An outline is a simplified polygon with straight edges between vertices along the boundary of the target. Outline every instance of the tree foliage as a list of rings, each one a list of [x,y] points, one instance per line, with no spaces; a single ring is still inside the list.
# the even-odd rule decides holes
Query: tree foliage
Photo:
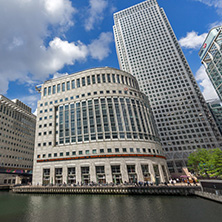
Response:
[[[196,172],[194,173],[201,176],[205,176],[209,178],[211,177],[212,178],[222,178],[222,150],[218,148],[216,149],[212,149],[208,150],[204,149],[199,149],[196,151],[190,154],[188,158],[188,166],[190,170]]]

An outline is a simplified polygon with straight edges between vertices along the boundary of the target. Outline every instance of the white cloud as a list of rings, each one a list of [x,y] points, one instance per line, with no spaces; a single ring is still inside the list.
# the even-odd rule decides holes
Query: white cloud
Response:
[[[103,20],[103,15],[104,11],[107,7],[108,5],[108,1],[106,0],[89,0],[89,8],[88,10],[89,16],[85,21],[85,28],[88,32],[89,31],[93,29],[94,29],[94,25]]]
[[[202,92],[205,99],[206,100],[214,99],[218,98],[217,94],[207,74],[205,70],[205,67],[202,65],[198,70],[195,77],[200,86],[203,88]]]
[[[217,9],[217,13],[221,15],[222,13],[221,8],[222,10],[222,0],[196,0],[194,1],[198,1],[211,7],[213,7]]]
[[[188,32],[186,37],[181,38],[179,41],[179,43],[181,46],[182,47],[190,49],[199,49],[203,43],[207,35],[207,33],[204,33],[200,35],[198,35],[198,33],[194,31],[190,32]]]
[[[77,60],[81,59],[85,51],[81,43],[76,44],[72,43],[70,45],[72,51],[67,53],[63,51],[68,44],[64,41],[58,38],[54,38],[48,46],[45,42],[45,39],[50,37],[51,32],[49,28],[64,28],[73,25],[72,17],[76,10],[72,6],[70,0],[14,0],[12,5],[11,1],[0,1],[0,21],[5,21],[0,23],[0,93],[6,93],[9,81],[28,79],[33,78],[31,79],[43,80],[47,78],[50,73],[54,73],[60,66],[60,68],[65,64],[73,64]],[[57,66],[52,63],[59,60],[61,51],[64,58]],[[69,55],[72,58],[68,58]]]
[[[209,27],[211,29],[218,26],[222,26],[222,21],[217,21],[215,22],[210,24]]]
[[[209,6],[212,6],[216,8],[222,8],[222,0],[195,0],[205,4]]]
[[[64,41],[57,37],[56,37],[51,41],[50,40],[49,44],[48,48],[42,48],[42,60],[38,62],[38,61],[34,64],[36,64],[34,68],[33,73],[38,72],[38,74],[44,75],[46,71],[46,73],[53,73],[62,68],[65,64],[69,65],[73,65],[76,61],[84,60],[87,56],[88,52],[86,45],[85,45],[79,41],[76,43],[69,43],[68,41]],[[39,67],[42,67],[42,70],[39,70]]]
[[[64,25],[72,26],[73,25],[73,21],[71,19],[71,15],[77,10],[72,7],[71,1],[67,0],[43,0],[44,6],[45,4],[45,9],[49,18],[51,23],[55,23],[58,24],[58,23],[63,26]]]
[[[0,21],[5,21],[0,23],[0,93],[4,94],[7,92],[9,81],[17,81],[23,84],[35,84],[45,80],[52,74],[56,73],[66,65],[72,65],[79,61],[81,62],[86,60],[87,56],[91,55],[94,58],[101,60],[106,57],[109,53],[110,34],[101,34],[99,38],[102,44],[98,46],[98,50],[101,54],[99,55],[95,52],[90,52],[93,47],[93,45],[98,44],[97,40],[94,41],[88,46],[79,41],[75,42],[70,42],[63,40],[59,37],[56,37],[54,30],[64,31],[74,24],[72,18],[77,9],[73,8],[70,0],[14,0],[12,5],[11,1],[0,1]],[[105,1],[92,1],[92,10],[91,14],[96,16],[101,14],[103,10],[99,10],[101,2],[103,9],[106,5]],[[59,35],[65,34],[63,32]]]
[[[111,32],[104,32],[100,34],[99,38],[92,41],[92,43],[88,46],[90,55],[95,59],[101,60],[105,58],[109,55],[110,51],[109,44],[113,41],[113,37]]]

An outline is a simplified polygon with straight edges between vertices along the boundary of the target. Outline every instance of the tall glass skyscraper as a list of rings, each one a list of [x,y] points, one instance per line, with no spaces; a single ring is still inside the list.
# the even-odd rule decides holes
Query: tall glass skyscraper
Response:
[[[178,172],[182,172],[182,167],[186,165],[188,155],[194,150],[198,148],[209,148],[221,147],[219,130],[214,121],[182,51],[180,47],[170,24],[162,8],[160,8],[156,0],[148,0],[141,3],[121,11],[114,14],[114,32],[116,47],[120,68],[132,74],[137,78],[140,88],[149,98],[157,125],[164,151],[168,161],[168,166],[171,173]]]
[[[213,117],[214,117],[216,123],[222,135],[222,104],[221,100],[217,99],[213,99],[215,100],[207,101],[207,103],[209,107]]]
[[[218,27],[216,27],[210,30],[199,52],[199,54],[201,61],[204,65],[206,69],[206,71],[218,95],[221,100],[222,100],[222,26]]]

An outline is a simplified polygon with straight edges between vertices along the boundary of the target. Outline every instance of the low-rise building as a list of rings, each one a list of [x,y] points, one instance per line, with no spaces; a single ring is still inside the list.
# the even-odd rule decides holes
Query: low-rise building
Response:
[[[117,183],[128,182],[133,183],[141,181],[163,182],[168,180],[168,171],[165,158],[162,149],[147,97],[139,90],[137,79],[130,74],[117,69],[105,67],[106,68],[95,68],[55,79],[49,80],[37,88],[41,94],[41,99],[38,103],[35,150],[34,160],[33,185],[61,184],[66,183],[71,184],[106,183]]]
[[[11,100],[0,94],[0,172],[1,176],[0,183],[8,184],[9,183],[21,183],[21,180],[25,178],[25,175],[30,176],[32,175],[33,162],[34,148],[35,132],[36,116],[31,113],[31,108],[26,105],[17,99]],[[16,175],[23,175],[16,179]]]

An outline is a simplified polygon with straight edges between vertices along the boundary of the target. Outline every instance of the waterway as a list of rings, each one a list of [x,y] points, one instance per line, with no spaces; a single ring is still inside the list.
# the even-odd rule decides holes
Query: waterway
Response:
[[[16,194],[9,192],[0,192],[0,221],[3,222],[82,222],[222,222],[222,204],[196,197],[163,196],[117,195],[52,195]]]

